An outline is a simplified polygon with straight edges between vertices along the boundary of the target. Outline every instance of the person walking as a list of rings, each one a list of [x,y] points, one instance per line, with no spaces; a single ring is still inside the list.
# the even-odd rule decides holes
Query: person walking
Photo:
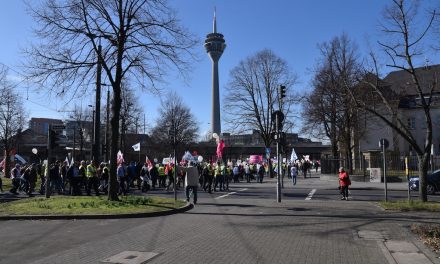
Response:
[[[348,174],[343,167],[340,167],[339,170],[339,181],[340,189],[342,196],[341,200],[348,200],[348,189],[351,184],[351,182]]]
[[[190,191],[192,191],[193,197],[193,203],[197,205],[197,191],[198,187],[199,173],[197,167],[193,166],[193,162],[189,160],[188,165],[188,167],[180,167],[183,172],[184,170],[185,174],[185,184],[186,198],[187,202],[190,202]]]
[[[117,170],[117,174],[119,182],[119,187],[120,185],[119,191],[119,195],[127,195],[127,190],[126,185],[127,183],[126,170],[124,162],[123,162],[118,166]]]
[[[87,181],[86,189],[87,195],[91,195],[92,186],[95,192],[96,196],[98,196],[100,195],[98,187],[98,181],[97,170],[96,165],[94,160],[93,159],[87,167],[86,175]]]
[[[14,168],[11,171],[10,175],[12,186],[11,190],[10,188],[10,193],[17,195],[18,194],[17,190],[18,190],[22,182],[21,168],[19,164],[16,164]]]
[[[290,177],[291,175],[293,185],[296,185],[297,176],[298,174],[297,167],[295,166],[291,166],[290,171]]]
[[[70,179],[70,183],[69,192],[72,196],[80,196],[82,193],[81,189],[83,180],[80,171],[77,160],[70,165],[70,166],[67,172],[68,178]],[[81,173],[84,173],[84,169],[83,171]]]
[[[152,185],[152,189],[155,190],[156,188],[157,181],[158,177],[158,170],[155,164],[153,163],[151,167],[150,169],[149,167],[149,174],[151,179]]]
[[[166,186],[166,191],[168,191],[170,190],[170,186],[173,185],[173,189],[177,187],[175,186],[174,185],[174,171],[173,164],[170,163],[166,165],[165,168],[164,172],[167,178],[168,178],[168,182]],[[177,179],[176,180],[177,182]]]
[[[34,196],[33,194],[35,187],[37,179],[37,171],[36,164],[34,163],[28,168],[29,170],[29,180],[28,178],[29,186],[27,192],[30,198]]]
[[[163,164],[159,164],[158,168],[159,184],[159,188],[165,188],[166,186],[166,181],[165,166],[164,168]]]

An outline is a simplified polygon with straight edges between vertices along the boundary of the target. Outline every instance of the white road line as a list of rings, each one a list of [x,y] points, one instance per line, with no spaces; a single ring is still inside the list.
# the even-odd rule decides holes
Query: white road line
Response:
[[[226,197],[230,195],[235,194],[238,192],[241,192],[247,190],[247,188],[242,188],[244,189],[241,189],[236,192],[231,192],[221,196],[216,197],[213,199],[220,199]]]
[[[316,189],[313,189],[308,195],[305,199],[306,200],[311,200],[313,196],[316,191]]]

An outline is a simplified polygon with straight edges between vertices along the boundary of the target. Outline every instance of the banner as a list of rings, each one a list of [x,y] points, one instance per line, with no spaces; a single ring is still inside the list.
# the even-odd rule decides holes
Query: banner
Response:
[[[132,146],[133,150],[134,148],[134,151],[138,152],[136,151],[140,151],[140,142]]]
[[[123,163],[124,161],[123,155],[121,151],[119,150],[117,154],[117,164],[119,165]]]

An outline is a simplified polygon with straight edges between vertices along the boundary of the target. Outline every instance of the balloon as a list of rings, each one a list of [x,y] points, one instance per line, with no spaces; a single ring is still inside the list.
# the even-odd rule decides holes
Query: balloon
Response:
[[[38,152],[39,151],[35,148],[33,148],[32,151],[33,154],[37,154]]]
[[[201,162],[203,161],[203,157],[202,156],[198,156],[198,161]]]

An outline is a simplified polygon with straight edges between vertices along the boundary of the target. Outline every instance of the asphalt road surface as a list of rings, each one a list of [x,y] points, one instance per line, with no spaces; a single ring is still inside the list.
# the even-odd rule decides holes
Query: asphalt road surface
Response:
[[[219,192],[211,194],[200,192],[198,204],[188,212],[169,216],[133,219],[95,220],[15,221],[0,221],[0,263],[189,263],[368,263],[439,263],[439,255],[430,251],[409,231],[413,223],[438,224],[440,217],[438,213],[391,212],[380,209],[375,202],[383,199],[382,184],[353,183],[349,201],[340,201],[336,181],[321,181],[315,173],[312,178],[300,179],[294,187],[289,180],[285,180],[281,203],[276,202],[276,179],[268,179],[262,184],[256,182],[231,184],[229,192]],[[396,185],[390,184],[389,199],[394,200],[407,198],[402,184]],[[173,193],[160,190],[151,194],[173,197]],[[180,191],[177,196],[183,200],[185,195]],[[406,252],[399,252],[398,248],[408,248]],[[438,200],[438,195],[429,198]]]

